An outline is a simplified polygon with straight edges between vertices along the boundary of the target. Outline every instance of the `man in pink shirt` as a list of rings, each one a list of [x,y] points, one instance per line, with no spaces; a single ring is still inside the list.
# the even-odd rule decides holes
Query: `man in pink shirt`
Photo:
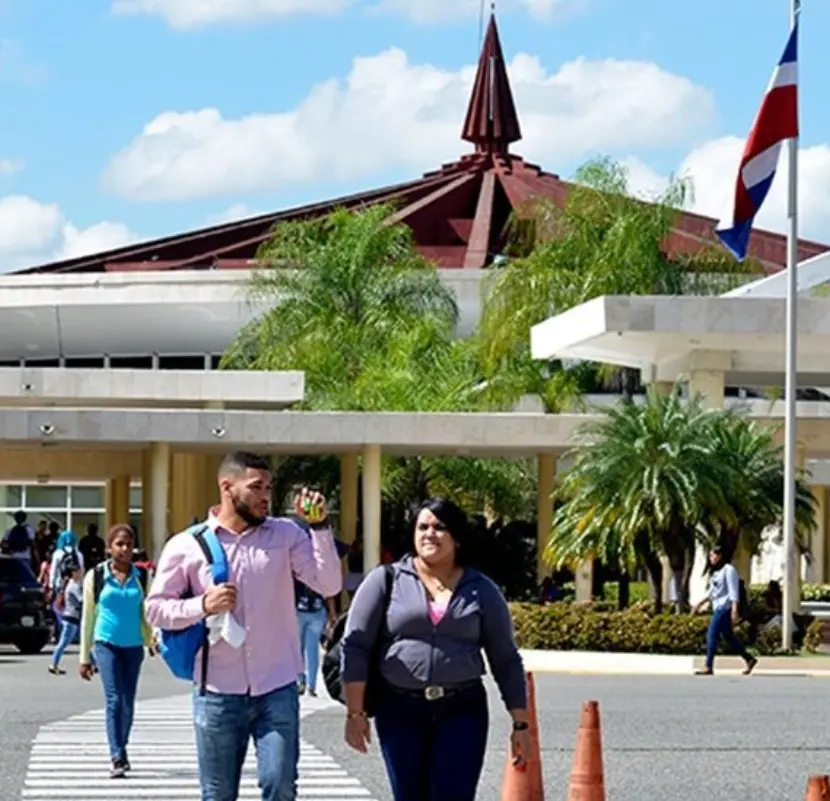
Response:
[[[227,556],[230,582],[213,587],[210,568],[194,535],[173,536],[164,547],[146,604],[146,617],[153,626],[168,630],[184,629],[207,617],[229,612],[244,631],[244,642],[231,644],[222,638],[208,647],[207,672],[202,682],[200,653],[196,659],[194,703],[195,731],[203,801],[237,801],[243,762],[251,737],[255,744],[262,801],[295,801],[299,754],[299,704],[297,678],[303,666],[294,603],[294,577],[327,598],[340,592],[342,581],[341,564],[327,520],[323,496],[304,489],[295,502],[295,512],[309,524],[311,536],[293,519],[268,517],[271,500],[271,479],[268,462],[254,454],[239,452],[226,456],[217,472],[222,504],[210,510],[206,524],[215,532]]]

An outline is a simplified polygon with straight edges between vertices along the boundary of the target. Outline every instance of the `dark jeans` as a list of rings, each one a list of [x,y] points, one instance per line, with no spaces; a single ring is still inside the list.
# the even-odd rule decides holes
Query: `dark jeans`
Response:
[[[111,760],[125,759],[133,719],[136,695],[141,667],[144,657],[144,647],[119,647],[100,641],[95,643],[95,660],[100,674],[105,696],[106,712],[106,728]]]
[[[433,701],[384,687],[379,701],[375,724],[393,795],[395,801],[474,801],[485,755],[489,722],[486,692],[482,683],[478,683],[457,694]]]
[[[195,733],[203,801],[237,801],[241,774],[250,739],[253,738],[257,758],[258,778],[263,801],[295,801],[297,797],[299,746],[299,698],[296,683],[260,696],[254,696],[195,692],[193,697]]]
[[[712,670],[719,638],[723,638],[731,649],[745,660],[752,660],[751,656],[734,633],[732,626],[731,607],[728,605],[716,610],[712,615],[707,632],[706,668]]]

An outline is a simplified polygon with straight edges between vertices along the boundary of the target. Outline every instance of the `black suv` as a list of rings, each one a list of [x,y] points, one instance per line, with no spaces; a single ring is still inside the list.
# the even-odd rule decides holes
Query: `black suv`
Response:
[[[16,557],[0,556],[0,644],[14,644],[22,654],[37,654],[49,643],[51,635],[49,610],[45,601],[42,588],[28,563]]]

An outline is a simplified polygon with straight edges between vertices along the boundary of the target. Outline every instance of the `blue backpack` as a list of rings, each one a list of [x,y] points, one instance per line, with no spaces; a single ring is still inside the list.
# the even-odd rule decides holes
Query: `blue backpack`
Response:
[[[207,626],[204,619],[189,627],[177,630],[161,630],[159,641],[159,654],[175,677],[192,682],[194,673],[196,656],[201,649],[201,694],[205,693],[209,646]],[[199,524],[184,531],[180,536],[188,535],[194,536],[211,568],[212,579],[214,584],[226,583],[230,577],[226,555],[215,533],[205,524]],[[194,597],[191,590],[185,597]]]

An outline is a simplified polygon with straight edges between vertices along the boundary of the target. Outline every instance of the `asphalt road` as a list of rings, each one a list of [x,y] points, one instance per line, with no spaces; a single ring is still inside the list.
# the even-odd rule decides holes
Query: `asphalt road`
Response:
[[[808,773],[830,772],[830,745],[827,741],[828,717],[825,698],[830,687],[827,679],[780,677],[617,677],[536,675],[536,682],[547,801],[565,797],[582,700],[599,700],[602,717],[607,796],[613,801],[640,801],[644,798],[677,801],[699,798],[715,801],[751,798],[755,801],[802,800]],[[100,685],[82,683],[72,675],[53,677],[46,672],[47,657],[22,657],[0,648],[0,801],[18,799],[25,774],[29,746],[40,725],[103,706]],[[391,801],[376,748],[368,758],[354,753],[342,744],[342,710],[333,708],[315,713],[303,721],[303,738],[333,757],[381,801]],[[493,728],[479,798],[484,801],[497,798],[505,757],[507,720],[493,691]],[[162,665],[149,661],[141,683],[141,698],[181,695],[187,689],[167,675]],[[74,667],[74,655],[68,656],[66,667]]]

